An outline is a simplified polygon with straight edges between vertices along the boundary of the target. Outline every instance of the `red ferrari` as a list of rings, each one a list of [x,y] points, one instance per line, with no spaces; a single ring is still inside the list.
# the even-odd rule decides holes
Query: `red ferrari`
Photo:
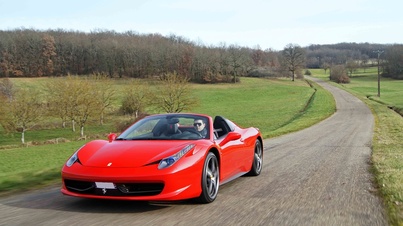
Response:
[[[224,117],[218,116],[214,118],[200,114],[163,114],[148,116],[135,123],[118,136],[112,134],[108,135],[109,140],[94,140],[79,148],[67,161],[62,170],[62,184],[61,192],[66,195],[88,198],[127,200],[168,201],[196,198],[200,203],[209,203],[214,201],[217,197],[219,186],[245,174],[256,176],[261,173],[263,160],[263,144],[261,135],[258,129],[252,127],[244,129]]]

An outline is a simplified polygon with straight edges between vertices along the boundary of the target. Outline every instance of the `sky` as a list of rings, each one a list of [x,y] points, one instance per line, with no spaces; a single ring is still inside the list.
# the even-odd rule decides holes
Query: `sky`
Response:
[[[132,31],[142,34],[158,33],[164,36],[176,35],[196,43],[210,46],[235,45],[253,48],[281,50],[288,44],[296,44],[303,47],[313,44],[333,44],[345,42],[388,44],[403,44],[403,0],[245,0],[112,0],[66,0],[62,1],[54,0],[0,0],[0,30],[10,30],[23,28],[40,30],[57,29],[90,32],[105,30],[120,32]]]

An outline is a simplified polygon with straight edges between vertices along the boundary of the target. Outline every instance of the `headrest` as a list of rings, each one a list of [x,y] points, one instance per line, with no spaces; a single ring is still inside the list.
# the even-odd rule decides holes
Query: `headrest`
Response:
[[[179,119],[177,118],[170,118],[172,119],[168,119],[167,123],[170,124],[174,124],[179,123]]]
[[[178,124],[176,123],[172,124],[167,124],[167,128],[166,133],[169,134],[174,134],[178,133]]]

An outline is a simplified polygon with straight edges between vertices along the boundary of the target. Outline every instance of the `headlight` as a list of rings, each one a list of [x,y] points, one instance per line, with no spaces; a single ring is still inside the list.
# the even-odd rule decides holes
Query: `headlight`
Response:
[[[66,163],[66,166],[71,167],[75,162],[79,162],[78,155],[79,150],[83,147],[85,146],[83,146],[79,148],[69,159]]]
[[[175,154],[166,158],[162,159],[159,164],[158,167],[158,169],[162,169],[167,168],[171,166],[175,163],[188,152],[196,145],[192,144],[190,145],[188,145]]]
[[[66,166],[70,167],[78,160],[78,156],[77,155],[78,151],[76,151],[69,159],[66,163]]]

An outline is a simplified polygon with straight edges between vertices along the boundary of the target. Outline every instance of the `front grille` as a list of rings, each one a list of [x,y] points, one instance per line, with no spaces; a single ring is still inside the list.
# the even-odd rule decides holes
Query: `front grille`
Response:
[[[119,191],[125,194],[132,195],[140,195],[138,196],[145,195],[156,195],[160,193],[163,189],[164,185],[161,183],[127,183],[125,184],[117,184],[117,189],[118,187]]]
[[[73,180],[69,180],[65,179],[64,182],[67,189],[68,190],[72,192],[80,193],[85,194],[90,194],[94,192],[96,188],[94,182],[79,181]]]
[[[81,194],[87,194],[103,196],[150,196],[157,195],[161,193],[164,187],[164,183],[123,183],[115,184],[116,189],[107,189],[97,188],[94,182],[83,181],[71,180],[65,179],[64,182],[66,187],[68,191]]]

